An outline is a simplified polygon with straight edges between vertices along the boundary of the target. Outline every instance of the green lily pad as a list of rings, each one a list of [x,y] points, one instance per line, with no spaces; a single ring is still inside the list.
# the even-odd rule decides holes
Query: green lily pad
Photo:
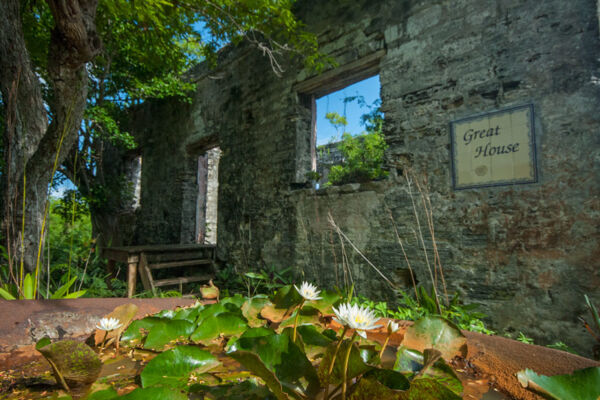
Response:
[[[288,394],[283,391],[283,386],[273,371],[269,369],[256,353],[250,351],[240,350],[236,350],[233,352],[228,352],[229,355],[249,370],[255,375],[261,378],[265,383],[273,395],[279,400],[289,400]]]
[[[315,301],[309,301],[309,305],[317,309],[324,315],[333,315],[334,313],[332,307],[336,305],[341,302],[341,297],[338,293],[329,291],[323,291],[318,295],[322,299]]]
[[[398,397],[400,393],[410,388],[410,383],[406,377],[398,372],[391,370],[375,368],[365,373],[356,386],[351,391],[350,399],[357,400],[388,399],[394,399]]]
[[[208,317],[195,329],[191,335],[191,339],[196,342],[206,342],[222,336],[230,336],[239,334],[245,331],[248,327],[246,321],[240,316],[230,313],[222,313],[215,316]]]
[[[127,329],[121,336],[121,343],[127,345],[132,346],[139,345],[142,341],[142,340],[148,333],[153,326],[164,321],[169,319],[157,317],[152,316],[137,320],[132,322]]]
[[[266,320],[259,318],[261,310],[270,302],[266,296],[256,296],[246,300],[241,309],[243,315],[248,321],[248,325],[252,327],[256,327],[263,326],[266,322]]]
[[[227,305],[225,304],[230,304],[234,305],[237,309],[241,308],[246,301],[246,298],[244,297],[240,294],[236,294],[236,295],[229,297],[224,298],[220,300],[220,304]]]
[[[117,392],[114,388],[110,387],[110,388],[94,392],[87,397],[87,400],[110,400],[114,399],[118,397],[118,393]]]
[[[277,397],[281,397],[279,388],[286,392],[300,392],[309,397],[314,397],[319,390],[319,381],[316,371],[306,356],[294,342],[286,335],[273,334],[273,335],[253,337],[240,337],[230,348],[227,354],[238,361],[256,375],[264,379],[267,385]]]
[[[517,376],[522,386],[529,388],[555,399],[562,400],[596,400],[600,398],[600,367],[591,367],[574,371],[573,374],[569,374],[550,376],[539,375],[529,369],[517,372]]]
[[[125,400],[187,400],[188,398],[187,394],[179,390],[167,387],[150,387],[146,388],[138,388],[131,392],[119,398]]]
[[[203,309],[204,308],[201,306],[196,307],[183,308],[176,311],[171,319],[178,320],[185,320],[191,323],[195,323],[200,313]]]
[[[268,388],[263,385],[258,384],[255,379],[250,379],[237,383],[231,383],[223,385],[212,386],[204,385],[193,385],[189,391],[195,393],[200,392],[204,394],[204,399],[209,400],[225,399],[230,400],[254,400],[275,399],[276,397],[270,392]]]
[[[418,374],[422,375],[426,378],[430,378],[435,380],[440,384],[446,387],[456,394],[462,393],[463,389],[462,383],[452,368],[441,358],[439,358],[439,352],[431,349],[426,349],[424,354],[417,351],[400,346],[397,351],[396,360],[393,369],[409,376],[409,377]]]
[[[181,388],[187,386],[190,374],[195,371],[199,373],[208,371],[221,364],[216,357],[210,353],[194,346],[179,346],[162,353],[157,356],[148,363],[140,375],[142,387],[146,388],[155,385],[160,385]]]
[[[425,349],[432,348],[440,351],[444,359],[449,360],[457,356],[466,356],[466,338],[455,324],[439,316],[428,316],[420,319],[407,329],[402,344],[403,346],[423,352]]]
[[[280,329],[290,326],[294,326],[297,314],[300,313],[298,320],[298,326],[303,325],[323,325],[320,321],[320,312],[316,308],[306,305],[299,311],[297,309],[292,313],[290,317],[281,322],[279,326]]]
[[[394,390],[406,390],[410,387],[410,383],[406,377],[402,374],[398,372],[387,369],[375,368],[364,374],[364,378],[368,378],[375,379],[379,383],[389,389]]]
[[[412,380],[410,383],[410,388],[404,392],[397,392],[397,397],[394,399],[403,400],[462,400],[462,397],[458,395],[434,379],[428,378],[418,378]]]
[[[271,301],[276,308],[281,309],[288,309],[299,305],[303,302],[303,298],[293,286],[294,285],[288,285],[281,288],[271,297]]]
[[[168,344],[175,341],[188,339],[194,330],[194,325],[188,321],[184,320],[172,320],[165,319],[153,325],[150,329],[143,346],[146,349],[161,350]]]
[[[205,319],[219,315],[219,314],[228,313],[239,315],[242,318],[242,311],[239,307],[232,303],[216,303],[205,307],[200,311],[196,320],[196,325],[198,326],[202,324]]]

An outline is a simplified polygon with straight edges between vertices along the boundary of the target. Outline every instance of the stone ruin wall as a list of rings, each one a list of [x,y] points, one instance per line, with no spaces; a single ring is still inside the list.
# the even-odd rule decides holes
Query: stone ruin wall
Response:
[[[309,27],[319,34],[322,50],[336,59],[340,68],[375,55],[380,76],[389,177],[383,181],[334,187],[317,191],[307,188],[304,176],[310,169],[311,94],[297,91],[312,74],[290,64],[280,79],[270,71],[269,62],[254,49],[244,47],[222,53],[218,71],[199,67],[192,74],[199,86],[191,105],[163,101],[150,104],[137,116],[143,159],[141,212],[136,239],[139,243],[173,243],[192,237],[195,205],[194,158],[215,142],[220,146],[218,251],[221,258],[241,268],[296,266],[299,275],[327,288],[343,284],[342,249],[327,220],[328,212],[361,252],[399,287],[410,291],[410,275],[394,231],[393,219],[419,283],[427,285],[430,281],[422,251],[415,237],[416,224],[410,194],[401,172],[409,168],[428,180],[437,247],[449,292],[459,291],[467,302],[481,303],[494,329],[525,333],[541,344],[562,340],[588,356],[592,341],[576,318],[586,314],[582,294],[587,293],[600,305],[600,194],[600,108],[598,7],[596,0],[561,1],[497,0],[405,1],[302,2],[299,11]],[[449,122],[455,119],[526,103],[534,104],[539,183],[453,191],[450,177]],[[394,295],[385,282],[349,245],[345,246],[350,271],[359,293],[393,302]],[[426,233],[425,242],[431,258],[432,241]]]

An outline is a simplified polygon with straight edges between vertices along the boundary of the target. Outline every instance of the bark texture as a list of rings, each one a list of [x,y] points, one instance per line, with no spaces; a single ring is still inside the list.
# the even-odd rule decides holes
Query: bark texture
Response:
[[[84,66],[100,50],[100,42],[95,30],[95,19],[97,0],[47,0],[55,22],[48,51],[48,82],[52,95],[47,104],[49,112],[45,108],[39,79],[29,57],[25,43],[18,0],[2,0],[0,5],[0,89],[6,103],[7,121],[4,133],[6,172],[3,176],[3,228],[4,238],[13,260],[23,257],[26,270],[33,271],[36,267],[40,242],[43,238],[42,224],[47,200],[48,186],[56,165],[62,162],[76,141],[86,103],[88,76]]]

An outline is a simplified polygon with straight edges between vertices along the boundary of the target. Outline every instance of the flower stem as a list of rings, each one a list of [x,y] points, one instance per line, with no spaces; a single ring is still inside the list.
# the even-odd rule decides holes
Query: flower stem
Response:
[[[297,313],[294,321],[294,325],[292,341],[295,343],[296,342],[297,332],[298,319],[299,319],[300,312],[304,304],[305,300],[303,300],[297,309]]]
[[[325,387],[325,391],[323,399],[326,400],[328,399],[329,391],[329,381],[331,374],[333,370],[336,359],[338,353],[348,328],[344,326],[343,332],[334,352],[328,371],[328,373],[326,377]]]
[[[102,352],[103,352],[106,341],[107,336],[109,332],[108,330],[104,332],[106,333],[105,334],[103,339],[101,343],[101,347],[99,353],[102,354]]]
[[[343,374],[342,395],[342,400],[346,400],[347,384],[347,375],[349,360],[354,341],[355,338],[357,334],[356,331],[355,331],[351,339],[345,356],[344,363]]]
[[[381,362],[383,354],[387,346],[391,335],[389,333],[380,351],[379,356],[380,362]]]

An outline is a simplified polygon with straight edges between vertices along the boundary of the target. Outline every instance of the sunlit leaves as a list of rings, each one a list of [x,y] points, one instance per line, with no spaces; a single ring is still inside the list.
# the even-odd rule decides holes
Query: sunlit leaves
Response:
[[[439,316],[427,316],[417,321],[411,326],[407,330],[404,337],[403,345],[410,348],[422,351],[428,348],[433,348],[441,351],[443,358],[447,360],[454,358],[455,355],[466,356],[466,339],[457,326],[451,322]]]
[[[268,387],[280,398],[286,398],[279,393],[280,389],[291,393],[299,391],[309,396],[314,396],[319,390],[319,383],[316,371],[306,356],[296,344],[295,345],[287,335],[271,335],[252,337],[242,336],[231,346],[227,354],[239,362],[258,376],[264,379]]]
[[[159,385],[175,387],[185,387],[188,383],[189,376],[193,371],[200,373],[208,371],[220,364],[216,357],[210,353],[194,346],[178,346],[178,347],[162,353],[150,361],[141,373],[141,382],[143,387],[147,387],[155,385]]]
[[[246,321],[238,315],[231,313],[223,313],[206,318],[202,322],[195,330],[191,336],[191,340],[205,343],[216,338],[223,336],[230,336],[239,334],[245,331],[248,327]]]
[[[569,374],[550,376],[539,375],[529,369],[517,372],[517,376],[522,386],[530,388],[554,399],[565,400],[597,400],[600,396],[600,367],[591,367],[574,371],[573,374]]]

